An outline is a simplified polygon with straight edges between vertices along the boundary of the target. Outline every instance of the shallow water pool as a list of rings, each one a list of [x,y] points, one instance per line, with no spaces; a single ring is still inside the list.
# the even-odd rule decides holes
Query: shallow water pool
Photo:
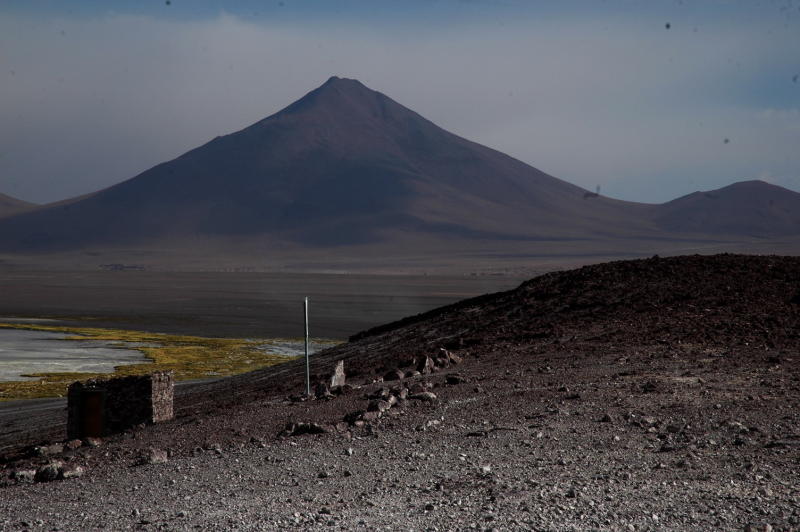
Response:
[[[15,329],[0,329],[0,381],[37,380],[21,376],[25,374],[51,372],[77,372],[112,373],[115,366],[141,363],[149,361],[142,352],[125,347],[119,347],[119,342],[107,342],[95,340],[66,340],[71,334]]]

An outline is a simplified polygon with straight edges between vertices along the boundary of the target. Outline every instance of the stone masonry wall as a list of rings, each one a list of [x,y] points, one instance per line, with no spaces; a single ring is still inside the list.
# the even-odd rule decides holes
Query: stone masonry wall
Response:
[[[132,376],[109,379],[93,379],[71,384],[68,393],[68,422],[67,426],[68,438],[83,438],[89,436],[104,436],[120,432],[139,424],[162,422],[173,418],[173,397],[174,385],[172,372],[158,372],[149,375],[141,376]]]

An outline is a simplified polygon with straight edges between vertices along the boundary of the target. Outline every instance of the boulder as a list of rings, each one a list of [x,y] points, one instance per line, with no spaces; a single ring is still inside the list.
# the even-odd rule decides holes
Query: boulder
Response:
[[[330,388],[333,389],[341,387],[345,385],[346,376],[344,370],[344,360],[339,360],[336,365],[333,373],[330,379]]]

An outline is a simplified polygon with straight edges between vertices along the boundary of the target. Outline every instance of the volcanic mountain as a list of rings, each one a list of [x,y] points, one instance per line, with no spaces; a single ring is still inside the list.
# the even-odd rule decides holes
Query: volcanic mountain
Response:
[[[637,223],[638,205],[592,196],[585,190],[548,175],[506,155],[448,133],[412,111],[355,80],[334,78],[279,112],[241,131],[216,139],[173,160],[156,166],[129,180],[77,201],[53,206],[0,223],[0,242],[6,247],[52,248],[101,243],[139,242],[184,235],[226,236],[257,235],[304,244],[324,245],[368,242],[385,239],[398,232],[433,233],[449,236],[503,238],[555,238],[626,230]]]
[[[35,207],[35,204],[23,201],[4,194],[0,193],[0,218],[17,214],[31,209]]]
[[[553,177],[504,154],[449,133],[404,106],[356,81],[335,77],[279,112],[237,132],[219,138],[117,185],[83,197],[54,204],[0,221],[0,251],[48,251],[94,247],[146,246],[163,242],[173,245],[193,241],[245,242],[245,250],[256,244],[273,250],[282,245],[305,249],[328,249],[332,246],[404,243],[405,249],[413,249],[421,242],[463,243],[482,250],[487,242],[540,244],[554,252],[588,253],[579,246],[613,240],[618,249],[630,249],[633,241],[648,243],[672,239],[674,234],[707,233],[709,219],[715,220],[717,233],[772,234],[800,233],[796,214],[799,195],[785,194],[783,190],[769,189],[768,210],[779,223],[778,231],[772,231],[771,220],[755,214],[756,232],[740,219],[739,193],[722,193],[709,211],[705,196],[682,198],[664,206],[638,204],[605,198]]]

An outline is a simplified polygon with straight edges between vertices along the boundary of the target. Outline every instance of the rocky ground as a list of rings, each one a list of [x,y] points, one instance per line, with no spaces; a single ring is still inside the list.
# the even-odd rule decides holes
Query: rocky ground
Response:
[[[317,357],[312,370],[320,381],[343,359],[349,386],[307,402],[291,396],[302,388],[302,366],[297,363],[209,385],[181,398],[176,419],[70,449],[53,447],[4,463],[0,495],[0,529],[84,530],[91,529],[273,529],[296,528],[438,530],[800,530],[800,258],[719,256],[620,262],[538,277],[513,291],[474,299],[370,331]],[[68,479],[44,482],[60,473]]]

